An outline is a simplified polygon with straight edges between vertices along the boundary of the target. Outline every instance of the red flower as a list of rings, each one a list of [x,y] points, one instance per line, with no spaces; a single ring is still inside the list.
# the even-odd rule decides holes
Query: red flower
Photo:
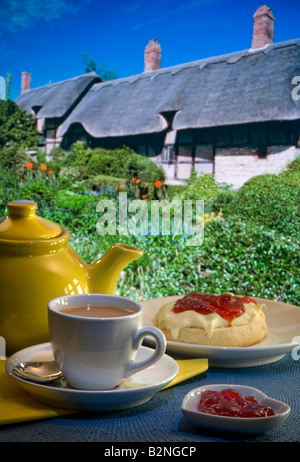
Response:
[[[27,170],[28,169],[32,169],[33,167],[33,163],[32,162],[28,162],[26,165]]]
[[[118,187],[122,188],[126,187],[122,184]]]
[[[134,177],[133,176],[132,181],[136,181],[136,178]]]
[[[161,181],[156,181],[155,184],[156,187],[161,187],[162,185]]]
[[[54,172],[51,170],[49,170],[48,173],[51,174]]]
[[[147,197],[147,195],[145,194],[140,197],[143,198],[143,199]]]
[[[41,170],[45,171],[47,168],[46,164],[41,164]]]

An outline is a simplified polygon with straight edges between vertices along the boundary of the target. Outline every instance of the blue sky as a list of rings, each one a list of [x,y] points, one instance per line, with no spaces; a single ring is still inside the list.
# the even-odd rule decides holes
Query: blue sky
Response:
[[[162,47],[162,68],[211,56],[249,48],[251,44],[254,11],[265,2],[253,0],[246,1],[236,0],[185,0],[181,1],[167,0],[74,0],[0,0],[0,76],[6,77],[8,70],[12,74],[11,99],[15,99],[20,93],[22,71],[31,72],[31,88],[73,77],[85,73],[81,52],[89,54],[100,67],[103,62],[121,78],[143,72],[145,47],[150,39],[156,38]],[[274,41],[278,42],[300,37],[299,19],[300,15],[300,0],[271,0],[268,4],[272,9],[275,19]]]

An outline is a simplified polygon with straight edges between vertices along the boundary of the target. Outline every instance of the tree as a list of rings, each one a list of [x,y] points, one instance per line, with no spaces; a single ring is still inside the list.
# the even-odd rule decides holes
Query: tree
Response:
[[[104,62],[103,61],[99,68],[95,61],[88,53],[82,52],[81,55],[82,57],[85,70],[86,73],[91,72],[96,72],[103,81],[114,80],[118,77],[117,72],[113,71],[108,68],[106,63]]]
[[[0,148],[16,143],[26,148],[31,148],[37,146],[39,139],[38,134],[35,128],[35,122],[32,116],[18,106],[14,101],[8,100],[0,100]]]

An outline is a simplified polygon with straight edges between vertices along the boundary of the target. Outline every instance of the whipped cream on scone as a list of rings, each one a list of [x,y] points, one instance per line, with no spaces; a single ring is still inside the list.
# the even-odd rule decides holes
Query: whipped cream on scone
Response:
[[[257,343],[263,340],[266,336],[268,331],[264,312],[265,304],[259,304],[253,299],[249,297],[240,297],[229,294],[216,295],[206,294],[199,294],[192,292],[178,300],[162,306],[153,319],[153,324],[162,330],[165,335],[167,340],[184,343],[215,346],[240,347],[249,346]]]

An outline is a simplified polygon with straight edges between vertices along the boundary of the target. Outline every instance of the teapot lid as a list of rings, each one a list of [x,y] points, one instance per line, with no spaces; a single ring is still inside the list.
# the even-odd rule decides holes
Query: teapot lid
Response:
[[[50,221],[36,215],[37,204],[35,202],[24,200],[20,200],[18,201],[12,201],[7,204],[8,212],[8,216],[3,219],[0,223],[0,239],[13,240],[41,240],[55,238],[61,235],[62,231],[61,227],[59,225],[55,224]]]

